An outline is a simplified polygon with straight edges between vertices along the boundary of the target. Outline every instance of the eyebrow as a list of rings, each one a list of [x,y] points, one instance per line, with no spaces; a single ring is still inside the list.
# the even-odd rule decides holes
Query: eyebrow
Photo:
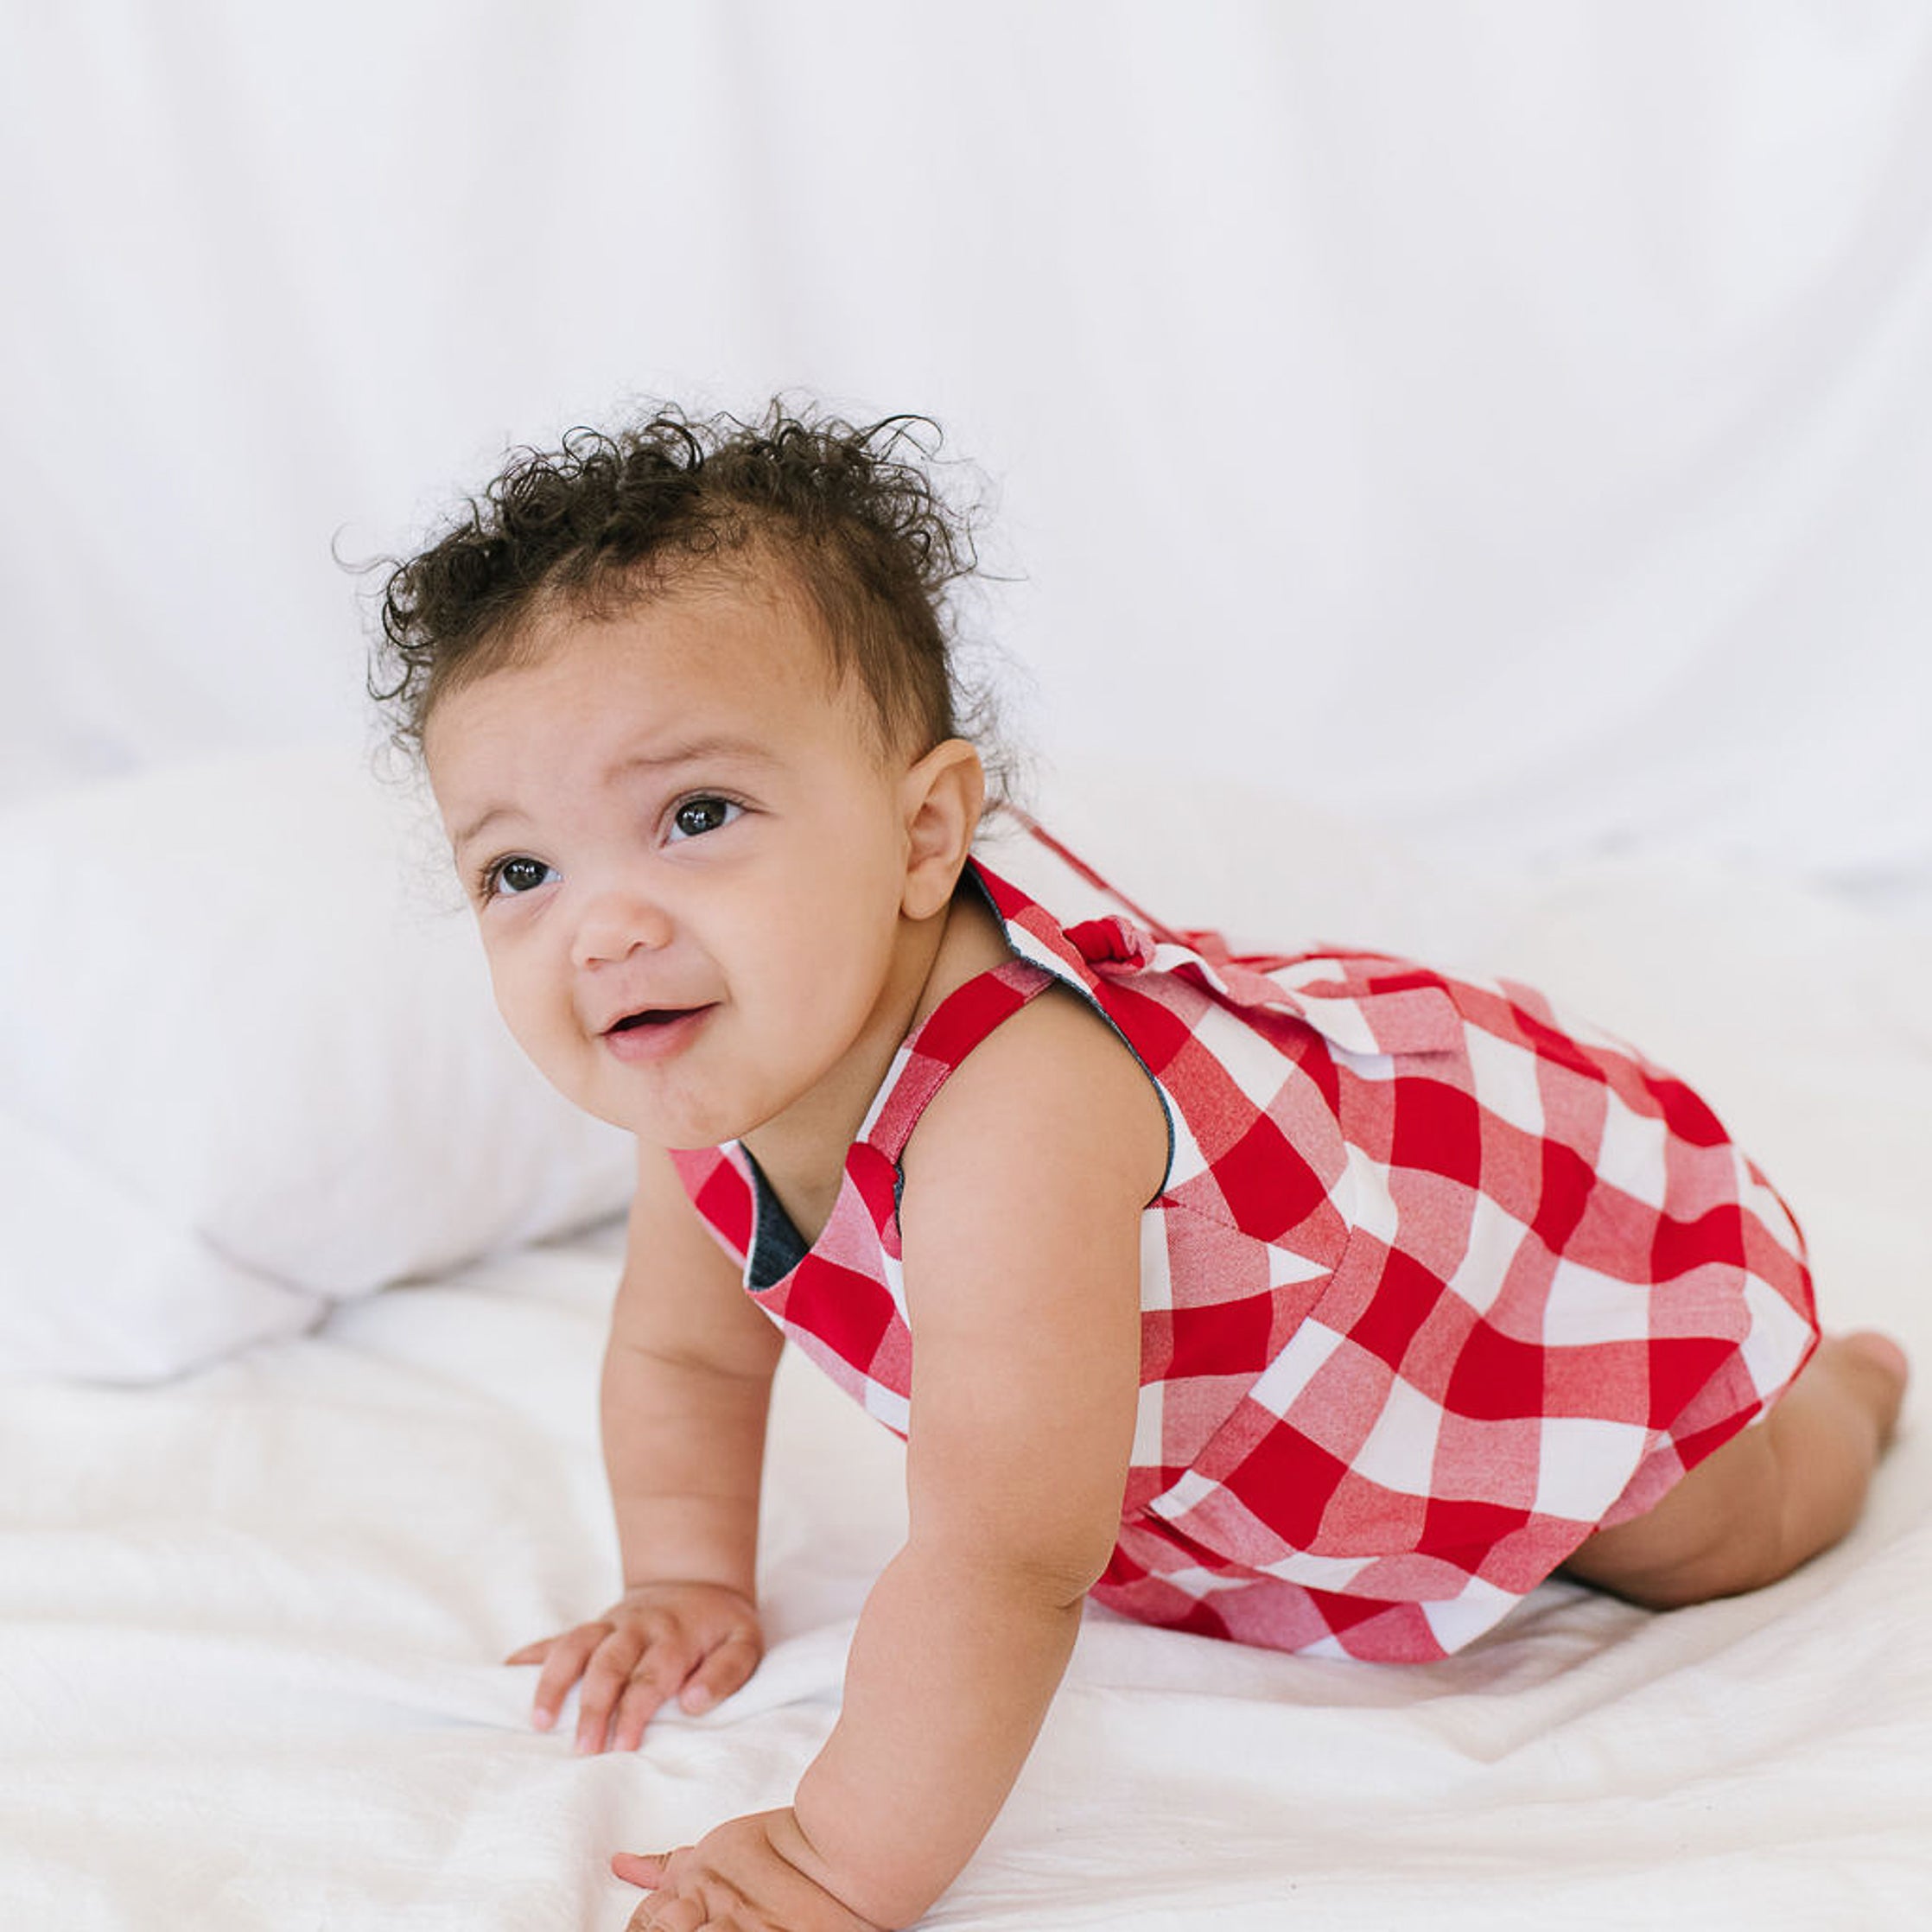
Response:
[[[661,751],[630,753],[615,760],[601,773],[601,782],[610,783],[639,773],[652,773],[715,759],[729,760],[741,766],[769,767],[779,762],[772,753],[753,740],[725,734],[715,734],[672,745]],[[489,805],[452,836],[452,845],[460,848],[467,844],[499,819],[522,817],[516,807],[507,804]]]

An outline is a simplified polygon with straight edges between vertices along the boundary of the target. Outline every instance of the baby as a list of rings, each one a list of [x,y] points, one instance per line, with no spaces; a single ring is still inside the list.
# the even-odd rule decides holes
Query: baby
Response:
[[[1800,1236],[1778,1197],[1683,1084],[1512,983],[1471,983],[1376,954],[1235,958],[1217,937],[1120,917],[1067,926],[972,856],[987,798],[981,754],[959,733],[944,613],[969,551],[898,423],[860,429],[773,412],[756,426],[677,414],[518,458],[437,542],[391,575],[374,690],[423,756],[512,1032],[557,1088],[638,1140],[636,1192],[602,1377],[602,1428],[624,1573],[616,1604],[508,1660],[538,1665],[535,1722],[549,1727],[575,1687],[579,1750],[633,1749],[662,1704],[702,1713],[747,1681],[762,1650],[754,1573],[767,1396],[786,1336],[908,1443],[909,1535],[870,1592],[852,1645],[841,1717],[787,1808],[723,1823],[692,1847],[613,1864],[648,1892],[632,1925],[837,1931],[911,1925],[964,1866],[1014,1783],[1067,1662],[1088,1596],[1145,1621],[1276,1648],[1394,1661],[1439,1657],[1471,1641],[1556,1570],[1660,1608],[1751,1589],[1787,1574],[1853,1522],[1903,1395],[1903,1353],[1872,1333],[1819,1342]]]

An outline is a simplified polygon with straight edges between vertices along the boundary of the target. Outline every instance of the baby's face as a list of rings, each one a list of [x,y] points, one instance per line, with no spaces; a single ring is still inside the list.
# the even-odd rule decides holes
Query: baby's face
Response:
[[[555,619],[536,634],[533,662],[491,672],[439,699],[424,734],[428,771],[479,923],[500,1010],[519,1043],[554,1084],[582,1107],[657,1145],[698,1147],[739,1137],[792,1109],[874,1034],[904,938],[900,914],[906,859],[903,767],[880,756],[860,699],[834,686],[816,630],[792,602],[754,584],[683,586],[607,621]]]

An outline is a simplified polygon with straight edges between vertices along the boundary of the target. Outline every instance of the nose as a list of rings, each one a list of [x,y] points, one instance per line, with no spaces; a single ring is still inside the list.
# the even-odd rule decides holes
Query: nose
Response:
[[[612,886],[598,889],[584,904],[573,932],[572,961],[580,969],[620,963],[640,950],[657,950],[670,942],[672,924],[664,908],[651,898],[630,887]]]

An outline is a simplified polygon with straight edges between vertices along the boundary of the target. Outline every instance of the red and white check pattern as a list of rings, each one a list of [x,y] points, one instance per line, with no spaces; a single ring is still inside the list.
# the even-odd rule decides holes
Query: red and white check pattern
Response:
[[[1598,1528],[1643,1512],[1679,1477],[1761,1413],[1807,1360],[1817,1334],[1801,1236],[1782,1202],[1693,1091],[1621,1044],[1554,1017],[1541,996],[1512,982],[1471,983],[1373,954],[1233,958],[1215,935],[1155,933],[1117,918],[1063,929],[1041,906],[978,867],[1018,957],[956,991],[902,1048],[848,1159],[844,1191],[811,1254],[755,1299],[836,1382],[899,1433],[910,1427],[911,1355],[895,1203],[899,1155],[926,1103],[974,1045],[1050,983],[1084,990],[1140,1055],[1161,1094],[1173,1134],[1168,1182],[1142,1218],[1143,1367],[1139,1421],[1119,1541],[1096,1598],[1137,1619],[1282,1649],[1400,1662],[1446,1656],[1490,1627]],[[753,1164],[736,1145],[676,1157],[699,1211],[747,1271],[759,1211]]]

